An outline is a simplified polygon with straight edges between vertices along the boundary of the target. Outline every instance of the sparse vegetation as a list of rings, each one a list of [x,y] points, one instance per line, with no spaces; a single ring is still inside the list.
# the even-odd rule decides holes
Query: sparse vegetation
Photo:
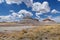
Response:
[[[41,26],[30,29],[28,29],[20,31],[12,31],[11,33],[7,32],[3,33],[0,33],[0,40],[60,40],[60,25],[47,25],[45,26]]]

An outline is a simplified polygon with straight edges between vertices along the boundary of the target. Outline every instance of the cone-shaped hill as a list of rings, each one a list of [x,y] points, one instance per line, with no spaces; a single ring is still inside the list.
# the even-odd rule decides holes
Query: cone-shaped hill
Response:
[[[40,25],[40,21],[38,19],[34,19],[30,17],[24,17],[23,20],[20,21],[20,24],[25,25],[32,25],[30,26],[37,25],[35,26]]]

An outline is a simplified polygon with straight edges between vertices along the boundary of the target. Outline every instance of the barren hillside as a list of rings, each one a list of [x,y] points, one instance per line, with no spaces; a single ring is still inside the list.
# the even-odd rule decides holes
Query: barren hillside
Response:
[[[25,17],[27,18],[23,18],[23,20],[21,20],[18,22],[0,22],[0,26],[34,26],[47,25],[52,25],[57,23],[53,20],[51,19],[46,19],[42,20],[42,22],[37,19],[32,19],[34,18]]]

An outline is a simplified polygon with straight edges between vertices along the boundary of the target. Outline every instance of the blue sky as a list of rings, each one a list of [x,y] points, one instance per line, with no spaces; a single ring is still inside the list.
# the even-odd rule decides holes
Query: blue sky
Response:
[[[22,10],[26,10],[26,12],[30,13],[31,12],[33,14],[33,16],[31,16],[32,18],[38,18],[40,20],[44,18],[51,17],[51,19],[54,19],[56,21],[60,22],[59,19],[60,19],[60,0],[23,0],[22,2],[21,0],[18,0],[17,3],[16,0],[14,0],[12,1],[12,0],[3,0],[3,1],[2,0],[0,1],[0,18],[1,18],[1,20],[3,20],[6,21],[6,19],[3,19],[3,17],[9,16],[8,15],[12,15],[13,13],[17,13],[15,14],[16,17],[16,14],[22,14],[18,12]],[[44,8],[43,9],[39,9],[37,13],[37,9],[36,10],[33,10],[37,3],[37,5],[40,5],[39,3],[41,3],[43,5]],[[44,2],[47,4],[44,6],[44,4],[43,4]],[[41,8],[39,6],[37,6],[37,8]],[[45,8],[46,5],[48,8]],[[10,18],[10,20],[13,20]],[[42,10],[41,12],[40,10]],[[26,15],[26,14],[23,14]],[[13,19],[16,20],[16,19]],[[31,6],[31,5],[33,5]],[[46,10],[46,9],[48,9]],[[15,18],[17,18],[15,17]],[[21,3],[20,3],[21,2]],[[34,4],[35,3],[35,4]],[[35,6],[34,5],[35,5]],[[49,10],[49,11],[48,10]],[[14,16],[14,15],[13,15]],[[14,18],[14,17],[13,17]],[[7,18],[8,19],[8,18]]]

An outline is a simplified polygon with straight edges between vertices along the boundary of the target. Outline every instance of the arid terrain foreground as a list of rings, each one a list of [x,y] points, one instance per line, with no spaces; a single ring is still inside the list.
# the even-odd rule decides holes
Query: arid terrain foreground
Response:
[[[22,21],[17,23],[16,21],[15,23],[13,22],[8,23],[10,22],[5,23],[7,22],[1,23],[0,24],[0,40],[60,40],[60,24],[59,24],[52,20],[48,19],[46,19],[41,22],[40,23],[37,19],[33,19],[29,18],[30,19],[25,19]]]
[[[28,28],[20,30],[10,30],[0,31],[0,40],[60,40],[60,24],[55,24],[57,25],[47,25],[41,26],[37,26],[33,28]],[[31,27],[33,27],[32,25]],[[23,27],[23,26],[22,25],[22,27]],[[13,27],[13,29],[14,29],[14,28]],[[0,28],[0,30],[1,30],[1,29]],[[2,28],[2,30],[3,30],[3,29]]]

